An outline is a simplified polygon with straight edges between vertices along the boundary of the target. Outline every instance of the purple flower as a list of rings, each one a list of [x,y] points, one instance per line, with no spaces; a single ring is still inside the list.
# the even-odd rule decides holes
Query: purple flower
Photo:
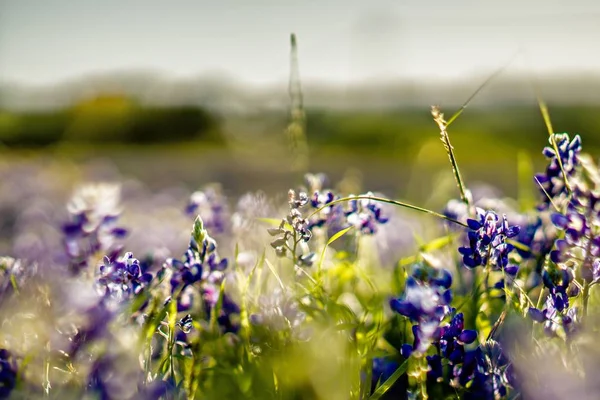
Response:
[[[552,222],[558,229],[564,231],[564,239],[555,240],[555,248],[551,253],[552,262],[561,263],[566,261],[580,269],[581,275],[586,281],[593,281],[598,278],[598,270],[596,261],[600,255],[600,238],[597,234],[596,229],[600,215],[600,195],[596,192],[591,190],[582,182],[574,179],[573,184],[574,193],[564,214],[556,213],[552,214]]]
[[[120,211],[118,207],[120,195],[120,190],[118,186],[105,184],[83,186],[77,190],[67,208],[70,215],[70,220],[62,226],[64,246],[69,265],[72,271],[76,273],[88,266],[90,257],[95,254],[118,254],[122,248],[120,242],[127,234],[127,230],[116,225]]]
[[[441,328],[440,333],[439,348],[444,358],[448,359],[450,364],[453,365],[463,362],[465,352],[464,345],[472,343],[477,339],[477,332],[473,330],[464,330],[464,317],[462,313],[458,313],[453,318],[449,324]]]
[[[0,349],[0,398],[8,398],[15,387],[17,378],[18,367],[16,361],[12,355],[8,350],[4,349]]]
[[[520,230],[518,226],[509,226],[505,215],[500,222],[496,213],[492,211],[487,211],[477,208],[478,220],[468,219],[467,223],[469,227],[468,235],[469,247],[460,247],[459,251],[463,256],[463,261],[464,265],[470,268],[489,265],[493,268],[499,270],[508,267],[508,255],[514,248],[511,244],[507,243],[506,239],[516,236]]]
[[[357,228],[360,233],[367,234],[374,234],[377,229],[377,224],[383,224],[388,222],[388,218],[382,215],[382,209],[376,201],[369,199],[353,199],[348,202],[348,209],[345,210],[346,219],[349,225]],[[372,197],[375,195],[371,192],[359,196],[365,196]],[[353,198],[353,195],[348,196]]]
[[[140,293],[142,289],[148,285],[153,278],[151,274],[143,272],[139,261],[135,258],[130,251],[120,258],[111,260],[108,256],[104,257],[103,263],[99,269],[99,275],[97,278],[97,283],[100,293],[117,302],[121,302],[127,300]]]
[[[550,161],[545,172],[535,176],[536,184],[540,185],[541,201],[537,208],[541,210],[548,209],[552,203],[560,203],[566,198],[567,192],[563,174],[563,169],[568,179],[575,175],[576,169],[579,164],[578,156],[582,148],[580,135],[576,135],[571,141],[568,134],[564,133],[560,134],[554,134],[549,140],[552,145],[552,138],[556,142],[556,146],[558,150],[558,155],[553,146],[545,147],[542,154]]]
[[[450,303],[452,299],[452,293],[450,288],[452,281],[450,273],[443,269],[437,269],[424,265],[416,265],[411,276],[407,279],[404,296],[390,300],[390,306],[392,310],[407,317],[414,323],[413,327],[414,345],[410,350],[404,349],[406,354],[414,352],[425,353],[431,344],[439,339],[440,331],[439,326],[444,317],[450,312]]]

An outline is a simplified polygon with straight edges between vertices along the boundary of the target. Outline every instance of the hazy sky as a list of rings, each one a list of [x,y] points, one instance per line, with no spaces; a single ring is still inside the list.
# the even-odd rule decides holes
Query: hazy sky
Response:
[[[336,82],[402,77],[432,79],[454,79],[500,67],[520,51],[520,55],[511,65],[511,70],[530,69],[540,72],[600,72],[600,2],[565,0],[428,0],[296,0],[70,0],[0,0],[0,80],[27,83],[50,83],[90,73],[138,68],[156,70],[176,76],[187,76],[209,72],[226,74],[247,83],[271,83],[284,81],[288,74],[289,34],[294,31],[299,39],[301,75],[303,79]]]

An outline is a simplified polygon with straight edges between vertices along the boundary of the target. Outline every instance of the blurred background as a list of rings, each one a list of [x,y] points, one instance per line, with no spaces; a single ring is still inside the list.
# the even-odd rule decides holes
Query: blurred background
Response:
[[[76,176],[82,179],[135,180],[152,191],[174,186],[188,191],[217,180],[229,196],[260,188],[268,193],[284,193],[294,182],[284,132],[290,120],[290,32],[297,34],[299,71],[304,97],[310,171],[327,173],[334,182],[351,175],[366,188],[416,202],[426,201],[452,175],[429,106],[439,104],[448,118],[496,71],[503,69],[480,92],[449,130],[466,183],[487,182],[509,196],[518,195],[517,162],[532,170],[541,170],[544,160],[540,152],[548,136],[536,102],[536,94],[547,101],[555,130],[581,134],[588,152],[600,145],[600,55],[597,44],[600,34],[600,3],[592,1],[510,0],[494,3],[475,1],[341,1],[222,0],[218,2],[182,0],[175,2],[144,0],[66,1],[4,0],[0,2],[0,160],[4,176],[21,168],[28,177],[36,167],[57,170],[56,176]],[[436,207],[449,199],[441,195]]]

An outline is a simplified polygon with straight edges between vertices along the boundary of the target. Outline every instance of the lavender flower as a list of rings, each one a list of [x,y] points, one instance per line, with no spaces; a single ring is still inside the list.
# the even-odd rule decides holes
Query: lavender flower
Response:
[[[545,147],[543,151],[544,156],[550,161],[544,173],[535,175],[536,182],[540,185],[541,199],[538,209],[543,210],[548,208],[552,203],[559,204],[563,202],[567,195],[566,185],[564,181],[563,170],[567,180],[576,174],[576,169],[579,164],[578,156],[581,150],[581,138],[577,134],[571,141],[568,134],[564,133],[560,134],[554,134],[549,140],[551,145],[554,139],[558,151],[558,155],[553,147]]]

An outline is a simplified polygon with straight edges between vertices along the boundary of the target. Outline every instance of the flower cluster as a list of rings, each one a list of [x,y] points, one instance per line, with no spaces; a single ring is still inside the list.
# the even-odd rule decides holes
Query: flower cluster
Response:
[[[542,276],[544,285],[549,291],[542,311],[532,306],[528,309],[528,313],[531,319],[539,323],[544,323],[544,331],[548,336],[552,337],[557,335],[561,326],[567,338],[570,338],[577,329],[577,315],[578,311],[577,307],[570,307],[570,298],[579,294],[579,289],[573,283],[573,270],[569,268],[557,268],[553,270],[544,270]]]
[[[271,246],[275,249],[276,253],[279,257],[291,256],[295,264],[301,266],[312,266],[315,258],[315,253],[307,251],[305,245],[311,239],[312,235],[309,225],[308,220],[304,218],[300,209],[307,205],[309,201],[307,194],[304,192],[297,193],[293,190],[289,190],[288,195],[289,213],[281,222],[278,228],[272,228],[268,230],[270,235],[276,237],[274,241],[271,242]]]
[[[544,156],[549,160],[545,173],[535,174],[535,179],[540,188],[541,196],[541,201],[538,207],[541,210],[548,209],[551,204],[562,203],[567,195],[567,186],[564,179],[568,179],[576,173],[576,169],[579,163],[578,156],[582,148],[581,138],[578,134],[571,140],[567,133],[552,135],[549,140],[551,145],[555,142],[558,155],[553,146],[545,147],[543,151]]]
[[[131,252],[127,252],[124,256],[112,260],[106,255],[103,261],[99,268],[99,275],[96,280],[100,294],[118,302],[128,300],[139,293],[144,287],[148,285],[153,278],[152,274],[143,271],[139,261],[135,258]]]
[[[175,296],[178,311],[188,311],[193,307],[194,293],[194,287],[199,289],[206,315],[210,316],[220,299],[222,298],[221,307],[216,317],[219,323],[228,331],[238,329],[231,320],[232,314],[238,314],[240,310],[237,304],[228,296],[222,292],[222,284],[226,276],[226,271],[229,261],[225,258],[220,258],[217,251],[217,244],[204,227],[202,219],[199,215],[195,221],[189,246],[182,260],[171,258],[166,263],[171,273],[170,283],[172,296]]]
[[[403,353],[408,355],[414,352],[425,353],[438,334],[441,322],[450,311],[450,304],[452,300],[452,292],[450,288],[452,281],[452,275],[445,269],[436,269],[423,264],[414,265],[412,275],[407,279],[404,296],[390,300],[390,306],[392,310],[410,319],[416,325],[413,324],[414,346],[406,345],[403,349]]]
[[[90,256],[100,253],[109,254],[111,258],[117,255],[122,248],[118,241],[126,236],[127,230],[116,225],[120,211],[118,207],[119,199],[119,186],[104,184],[81,186],[73,196],[67,208],[70,216],[70,221],[63,225],[64,243],[69,265],[72,271],[77,272],[89,266]]]
[[[596,263],[600,254],[600,193],[587,187],[587,185],[574,179],[574,194],[568,204],[564,214],[554,213],[551,218],[553,223],[559,230],[564,231],[564,238],[555,241],[555,249],[551,253],[551,260],[556,263],[563,263],[568,260],[572,267],[579,267],[582,277],[589,281],[598,280],[598,271],[594,272]]]
[[[508,267],[508,255],[513,250],[514,246],[508,243],[506,239],[516,236],[520,230],[518,226],[509,226],[505,216],[500,220],[497,214],[492,211],[485,211],[479,208],[477,210],[477,220],[468,218],[467,222],[469,227],[468,235],[469,247],[463,247],[459,248],[459,252],[463,255],[463,261],[464,265],[470,268],[474,268],[478,266],[490,266],[494,269],[499,270],[504,269],[511,275],[516,273],[516,267]]]
[[[341,199],[331,191],[315,191],[311,199],[311,206],[316,210],[321,210],[311,218],[309,225],[311,229],[315,227],[326,227],[329,233],[333,234],[338,231],[350,227],[354,227],[356,231],[362,234],[369,235],[376,233],[378,224],[383,224],[388,222],[388,218],[383,216],[382,209],[378,203],[374,200],[366,197],[375,197],[372,192],[357,196],[351,195],[346,207],[334,201]]]
[[[509,387],[514,387],[512,366],[502,349],[501,345],[497,342],[493,340],[488,340],[476,349],[466,352],[462,365],[455,367],[453,371],[454,376],[453,381],[455,386],[464,387],[468,387],[466,392],[464,398],[473,400],[478,399],[498,399],[507,397]]]

